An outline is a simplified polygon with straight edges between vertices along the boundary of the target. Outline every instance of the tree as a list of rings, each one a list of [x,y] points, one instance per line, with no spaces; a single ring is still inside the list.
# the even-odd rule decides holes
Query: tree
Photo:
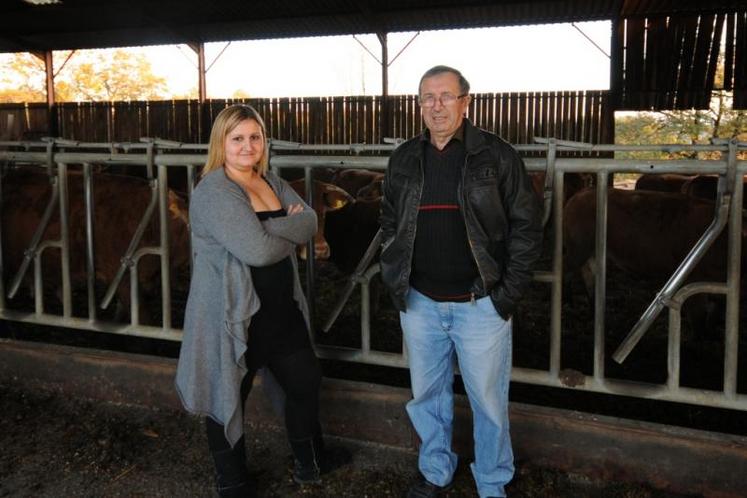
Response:
[[[691,110],[648,112],[641,112],[634,115],[628,114],[616,118],[616,142],[620,144],[708,144],[712,138],[747,140],[747,110],[733,110],[731,93],[723,90],[715,90],[712,94],[710,108],[706,110]],[[687,157],[703,159],[717,157],[719,153],[676,153],[628,152],[618,154],[617,157],[626,158],[674,159]]]
[[[251,96],[248,91],[240,88],[236,90],[235,90],[231,96],[230,98],[235,99],[246,99],[251,98]]]
[[[151,64],[143,54],[130,52],[124,49],[111,50],[96,50],[77,51],[70,56],[70,51],[55,54],[55,67],[59,72],[55,79],[55,93],[57,101],[100,101],[123,100],[144,100],[164,98],[167,91],[166,79],[153,74]],[[3,76],[0,80],[0,102],[46,101],[44,64],[30,54],[14,54],[9,61],[0,65]]]
[[[0,64],[0,102],[46,102],[44,63],[30,53],[16,53],[6,61]]]

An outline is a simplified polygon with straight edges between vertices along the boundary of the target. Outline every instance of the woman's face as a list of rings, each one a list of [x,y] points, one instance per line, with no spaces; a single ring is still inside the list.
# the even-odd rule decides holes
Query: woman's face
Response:
[[[239,172],[243,172],[248,171],[255,167],[260,161],[264,155],[265,141],[260,127],[257,121],[252,119],[248,119],[241,122],[232,130],[226,136],[224,145],[225,159],[225,168]]]

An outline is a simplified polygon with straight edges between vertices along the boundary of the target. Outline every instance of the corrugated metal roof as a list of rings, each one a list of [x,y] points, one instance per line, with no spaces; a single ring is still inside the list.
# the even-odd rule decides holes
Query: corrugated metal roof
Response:
[[[578,0],[566,1],[550,0],[498,1],[476,0],[283,0],[264,2],[249,2],[241,0],[108,0],[63,0],[59,5],[33,6],[21,0],[4,0],[0,5],[0,52],[56,49],[89,48],[306,36],[533,24],[608,19],[625,16],[669,15],[679,13],[736,11],[747,9],[747,0]]]

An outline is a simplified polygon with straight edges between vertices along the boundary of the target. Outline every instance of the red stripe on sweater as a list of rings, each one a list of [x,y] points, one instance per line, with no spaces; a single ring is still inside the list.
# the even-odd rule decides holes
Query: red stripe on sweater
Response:
[[[459,206],[455,204],[433,204],[431,205],[423,205],[418,208],[422,211],[433,210],[458,210]]]

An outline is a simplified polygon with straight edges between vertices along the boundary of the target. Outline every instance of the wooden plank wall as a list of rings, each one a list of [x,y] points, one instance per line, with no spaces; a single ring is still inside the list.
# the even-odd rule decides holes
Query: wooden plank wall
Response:
[[[420,108],[415,95],[397,95],[384,98],[372,96],[210,100],[201,106],[197,101],[99,102],[63,103],[57,107],[61,137],[87,142],[136,142],[142,137],[156,137],[190,143],[204,142],[208,140],[210,125],[219,111],[234,103],[245,102],[254,106],[265,120],[269,136],[279,139],[311,144],[382,143],[383,138],[411,138],[422,131]],[[579,91],[575,92],[488,93],[474,94],[468,112],[470,119],[478,126],[489,130],[516,144],[532,143],[534,136],[538,136],[596,143],[611,143],[613,135],[604,118],[608,101],[607,91]],[[15,120],[14,129],[8,132],[8,139],[18,140],[29,135],[44,135],[47,129],[45,104],[2,104],[0,108],[0,136],[3,136],[5,115],[12,112],[24,118]]]
[[[619,110],[708,109],[715,80],[719,52],[725,20],[732,23],[733,15],[719,14],[701,14],[646,18],[634,17],[624,19],[624,29],[617,31],[619,50],[612,59],[620,68],[614,74],[621,80],[613,83],[613,87],[621,89]]]
[[[733,104],[733,109],[747,109],[747,9],[727,16],[726,25],[726,36],[724,70],[724,89],[733,90],[734,99]]]

